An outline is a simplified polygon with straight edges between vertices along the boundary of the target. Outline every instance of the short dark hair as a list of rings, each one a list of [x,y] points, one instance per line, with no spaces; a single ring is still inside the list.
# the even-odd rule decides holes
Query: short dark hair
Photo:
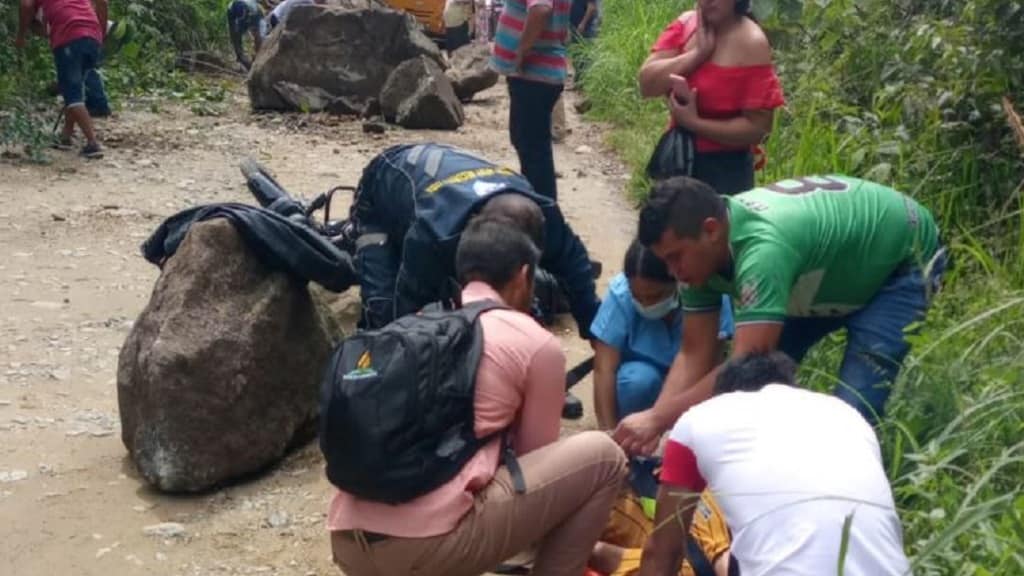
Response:
[[[472,281],[483,281],[498,291],[503,288],[515,277],[524,264],[528,266],[528,273],[531,278],[536,269],[540,254],[540,250],[526,234],[518,228],[509,218],[478,216],[471,220],[461,235],[456,252],[456,272],[459,282],[464,285]]]
[[[645,247],[649,247],[659,241],[665,230],[671,228],[680,238],[694,238],[699,237],[703,221],[709,217],[724,219],[726,212],[726,204],[722,197],[718,195],[712,187],[698,180],[683,176],[679,176],[656,182],[650,192],[648,199],[640,212],[638,230],[638,238]]]
[[[714,390],[714,395],[740,391],[757,391],[769,384],[782,384],[795,386],[796,364],[789,356],[779,350],[770,352],[751,354],[729,360],[721,369],[716,380]]]
[[[675,278],[670,275],[664,262],[643,246],[638,240],[634,239],[626,253],[623,265],[623,272],[628,279],[639,277],[658,282],[675,283]]]
[[[735,4],[735,13],[742,15],[751,15],[751,0],[737,0]]]
[[[491,217],[499,216],[510,220],[515,226],[528,235],[537,247],[542,250],[544,245],[544,234],[545,218],[539,205],[527,196],[511,192],[505,192],[497,195],[487,201],[480,210],[480,216]]]

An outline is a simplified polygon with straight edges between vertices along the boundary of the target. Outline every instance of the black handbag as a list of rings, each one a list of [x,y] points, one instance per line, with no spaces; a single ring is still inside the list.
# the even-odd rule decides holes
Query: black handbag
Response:
[[[690,131],[677,126],[670,129],[664,133],[657,143],[646,168],[647,176],[653,180],[662,180],[676,176],[692,176],[693,170],[695,150],[694,137]]]

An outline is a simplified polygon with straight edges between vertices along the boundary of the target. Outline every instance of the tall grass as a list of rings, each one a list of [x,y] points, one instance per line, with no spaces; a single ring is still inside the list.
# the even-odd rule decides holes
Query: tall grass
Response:
[[[1024,60],[1007,56],[1024,52],[1024,7],[994,0],[896,0],[840,0],[804,2],[778,0],[795,10],[787,21],[780,13],[762,21],[776,48],[776,61],[789,104],[776,115],[775,129],[767,144],[768,165],[758,176],[759,183],[796,175],[838,171],[887,183],[916,196],[936,214],[956,262],[926,319],[910,337],[913,345],[880,430],[885,460],[904,525],[905,545],[917,575],[1024,575],[1024,248],[1021,190],[1024,166],[995,105],[1005,93],[1024,104]],[[591,47],[591,66],[583,87],[593,106],[590,117],[612,124],[611,143],[633,168],[632,193],[638,201],[645,195],[644,166],[668,119],[663,102],[640,99],[635,76],[652,43],[665,25],[693,2],[680,0],[605,0],[602,34]],[[832,389],[844,340],[837,334],[816,348],[801,367],[801,379],[814,389]]]

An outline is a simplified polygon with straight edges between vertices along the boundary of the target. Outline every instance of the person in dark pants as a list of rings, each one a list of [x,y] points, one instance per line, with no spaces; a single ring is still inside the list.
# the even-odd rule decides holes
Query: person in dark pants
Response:
[[[95,70],[99,63],[101,47],[107,26],[107,0],[95,0],[95,7],[87,0],[21,0],[19,26],[14,45],[20,48],[25,45],[27,34],[38,9],[42,9],[49,32],[49,41],[53,52],[59,87],[65,104],[66,116],[63,130],[57,142],[58,147],[70,150],[75,125],[79,127],[87,141],[80,153],[85,158],[102,158],[103,152],[97,140],[92,120],[84,100],[84,83],[89,72]]]
[[[358,232],[355,263],[360,277],[362,308],[361,328],[377,328],[432,303],[457,300],[460,288],[454,279],[455,248],[470,217],[476,213],[508,219],[528,234],[541,250],[540,266],[556,278],[565,294],[582,339],[591,340],[590,327],[600,305],[593,276],[593,268],[584,245],[567,223],[555,201],[535,193],[524,177],[450,145],[427,144],[392,146],[373,159],[364,170],[350,213]],[[583,414],[580,400],[567,393],[564,414],[571,419]]]
[[[228,7],[227,16],[230,40],[237,62],[247,71],[251,68],[252,62],[261,47],[263,34],[261,29],[263,14],[256,0],[233,0]],[[243,46],[243,38],[246,33],[250,34],[253,40],[253,46],[254,58],[250,58],[246,55]]]
[[[498,22],[491,62],[492,67],[507,78],[510,101],[509,126],[510,138],[519,158],[521,171],[538,194],[557,201],[557,189],[552,140],[552,111],[564,87],[567,71],[566,41],[568,37],[570,0],[507,0]]]
[[[601,16],[601,9],[600,0],[572,0],[570,17],[571,37],[573,43],[584,45],[592,41],[597,35],[599,28]],[[590,60],[584,51],[574,52],[573,62],[574,72],[574,85],[580,86]]]

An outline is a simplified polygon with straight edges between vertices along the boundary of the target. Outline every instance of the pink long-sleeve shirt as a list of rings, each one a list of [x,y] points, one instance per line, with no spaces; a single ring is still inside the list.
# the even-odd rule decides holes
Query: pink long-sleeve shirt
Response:
[[[522,455],[558,439],[565,388],[565,358],[557,339],[529,316],[512,310],[497,309],[483,314],[480,319],[484,337],[483,350],[477,374],[475,398],[475,432],[479,438],[509,427],[515,453]],[[416,538],[436,536],[452,531],[473,505],[475,493],[488,485],[498,468],[500,456],[500,439],[495,439],[476,453],[452,480],[431,492],[406,503],[393,505],[363,500],[342,491],[336,491],[328,512],[327,527],[331,531],[357,529],[399,537]],[[501,297],[489,286],[481,282],[471,282],[462,292],[463,303],[486,299],[501,301]]]

